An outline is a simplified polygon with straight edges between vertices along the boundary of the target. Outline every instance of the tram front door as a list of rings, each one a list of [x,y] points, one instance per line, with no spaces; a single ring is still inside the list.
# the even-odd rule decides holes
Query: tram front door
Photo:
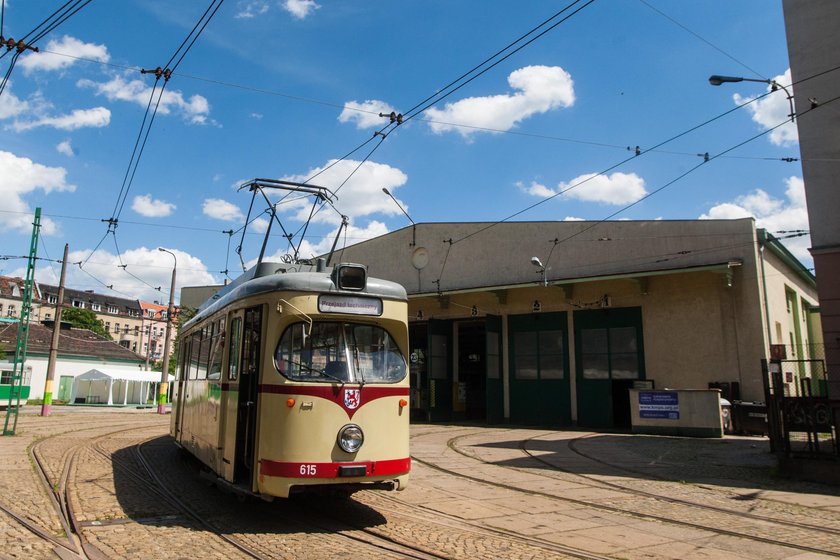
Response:
[[[246,309],[243,328],[242,360],[240,369],[239,398],[237,410],[236,443],[236,453],[234,469],[234,482],[248,484],[251,488],[254,479],[253,474],[255,452],[254,448],[257,416],[257,402],[260,366],[261,332],[262,324],[260,307]]]

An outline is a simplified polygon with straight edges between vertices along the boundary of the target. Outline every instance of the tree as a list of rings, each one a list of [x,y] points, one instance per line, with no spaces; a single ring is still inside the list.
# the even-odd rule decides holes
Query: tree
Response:
[[[75,327],[89,330],[104,337],[109,340],[112,340],[111,334],[106,329],[102,320],[98,319],[93,311],[79,308],[63,308],[61,318],[63,322],[68,322]]]

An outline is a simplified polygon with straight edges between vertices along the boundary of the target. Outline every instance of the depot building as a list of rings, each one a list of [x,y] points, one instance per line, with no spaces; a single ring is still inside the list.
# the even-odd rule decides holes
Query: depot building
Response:
[[[573,222],[421,223],[345,248],[330,261],[367,264],[369,275],[402,283],[409,295],[411,402],[413,417],[424,420],[622,428],[630,425],[629,389],[708,389],[710,385],[724,387],[729,399],[765,401],[762,364],[772,350],[807,360],[821,341],[815,277],[771,235],[755,226],[753,218],[740,220]],[[810,366],[792,368],[786,379],[792,389],[812,373]]]

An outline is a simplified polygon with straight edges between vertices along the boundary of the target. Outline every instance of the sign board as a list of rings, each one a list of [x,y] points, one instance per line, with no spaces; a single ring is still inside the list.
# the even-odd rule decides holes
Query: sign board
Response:
[[[353,296],[334,295],[321,295],[318,302],[318,308],[320,313],[336,313],[360,315],[366,315],[381,316],[383,309],[382,299]]]
[[[639,418],[679,420],[679,404],[677,392],[653,391],[641,391],[638,393],[639,407]]]

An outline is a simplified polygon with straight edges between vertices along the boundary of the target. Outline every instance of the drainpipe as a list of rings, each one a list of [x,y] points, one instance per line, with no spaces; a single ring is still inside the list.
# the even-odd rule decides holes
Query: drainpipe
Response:
[[[771,333],[771,324],[769,309],[767,289],[765,269],[765,261],[764,257],[765,247],[764,243],[760,239],[760,259],[761,275],[763,295],[763,302],[766,321],[767,346],[765,349],[765,355],[769,357],[769,346],[772,342]]]

